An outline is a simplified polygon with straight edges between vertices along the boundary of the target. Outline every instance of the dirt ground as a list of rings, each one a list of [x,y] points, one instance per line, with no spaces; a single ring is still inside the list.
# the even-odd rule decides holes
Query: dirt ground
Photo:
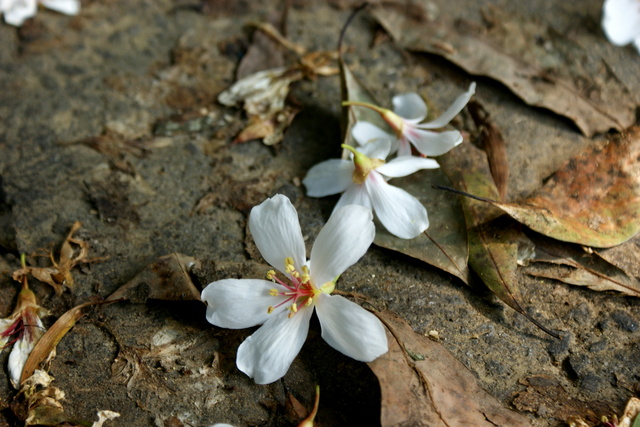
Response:
[[[40,304],[51,312],[46,325],[77,304],[108,296],[166,254],[181,253],[199,260],[191,273],[199,289],[214,280],[255,274],[254,262],[262,262],[245,229],[250,208],[277,193],[288,195],[299,212],[303,232],[311,245],[338,198],[309,199],[299,181],[313,164],[340,154],[340,84],[338,75],[297,83],[291,95],[302,108],[280,144],[269,148],[259,141],[230,144],[245,120],[241,110],[219,106],[215,96],[234,82],[234,72],[249,42],[248,23],[266,19],[279,5],[245,1],[83,0],[80,16],[68,17],[43,9],[20,29],[0,24],[0,218],[1,316],[10,315],[19,288],[10,273],[19,267],[19,255],[58,249],[75,220],[83,223],[76,235],[90,245],[89,257],[109,257],[73,268],[74,286],[58,297],[48,285],[31,280]],[[230,331],[213,327],[205,319],[205,306],[199,301],[164,301],[140,298],[91,309],[60,342],[49,370],[56,386],[65,392],[64,408],[70,419],[94,421],[98,410],[110,409],[122,415],[107,426],[206,426],[218,422],[256,426],[292,425],[294,418],[288,399],[291,394],[307,408],[312,407],[315,383],[322,391],[318,425],[380,425],[380,391],[376,378],[366,365],[346,358],[321,340],[318,322],[312,323],[309,339],[284,379],[267,386],[256,385],[235,367],[236,348],[253,330]],[[522,275],[523,302],[532,316],[563,335],[563,340],[552,339],[480,286],[471,287],[433,267],[392,251],[373,246],[363,259],[342,276],[337,287],[370,297],[373,306],[398,312],[419,333],[436,330],[443,345],[475,375],[480,385],[507,407],[524,412],[534,426],[560,426],[569,414],[608,415],[619,413],[628,399],[640,390],[640,302],[636,299]],[[528,107],[501,84],[483,76],[471,76],[439,56],[406,53],[388,39],[380,39],[377,23],[365,12],[356,18],[346,37],[348,63],[385,105],[395,93],[418,91],[441,111],[474,80],[478,85],[477,94],[505,135],[510,167],[509,200],[518,200],[532,193],[571,156],[602,141],[584,137],[570,121],[541,108]],[[603,58],[640,104],[640,57],[632,49],[610,46],[600,31],[601,1],[593,0],[572,3],[540,0],[526,2],[449,0],[423,3],[431,11],[480,20],[480,9],[489,5],[553,26],[559,33],[593,41],[584,49]],[[294,0],[287,17],[287,37],[311,50],[332,50],[351,9],[339,1]],[[0,370],[0,424],[21,425],[10,407],[15,395],[4,368]],[[468,133],[470,120],[463,114],[455,123]],[[50,265],[47,257],[28,257],[31,264]],[[161,277],[149,281],[149,286],[171,285]],[[8,351],[0,353],[0,365],[6,366]],[[638,237],[625,245],[638,246]]]

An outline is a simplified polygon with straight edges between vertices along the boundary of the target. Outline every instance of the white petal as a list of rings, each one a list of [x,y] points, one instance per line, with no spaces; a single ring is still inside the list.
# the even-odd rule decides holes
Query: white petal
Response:
[[[385,160],[389,154],[391,147],[392,141],[388,139],[376,139],[358,148],[357,151],[358,151],[370,158],[377,159]]]
[[[313,284],[320,286],[335,279],[364,255],[375,238],[375,227],[373,223],[373,215],[370,208],[357,205],[347,205],[335,210],[317,237],[311,252],[309,263],[310,276]]]
[[[396,138],[394,136],[384,131],[377,126],[369,122],[363,121],[359,121],[352,127],[352,135],[359,145],[363,146],[375,140],[380,139],[387,139],[392,140]]]
[[[384,227],[391,233],[398,237],[406,239],[412,239],[428,228],[429,223],[426,209],[422,205],[417,199],[404,190],[390,185],[386,183],[382,176],[373,170],[364,184],[371,198],[374,210],[378,218]]]
[[[269,291],[274,288],[283,293],[287,289],[271,281],[255,279],[226,279],[210,283],[203,289],[201,296],[202,301],[207,303],[206,319],[213,325],[225,328],[240,329],[251,327],[264,323],[279,312],[285,310],[285,305],[275,309],[271,315],[267,311],[269,306],[275,306],[284,301],[286,297],[275,297],[270,295]]]
[[[353,161],[340,159],[331,159],[313,166],[308,172],[302,183],[307,187],[307,196],[312,197],[322,197],[343,192],[353,181],[352,176],[355,169]]]
[[[16,26],[21,26],[25,20],[35,16],[37,11],[37,4],[36,0],[19,0],[13,2],[3,12],[5,23]]]
[[[415,123],[422,121],[427,115],[427,107],[423,99],[416,93],[408,93],[394,96],[392,100],[394,108],[394,112],[403,118]]]
[[[333,211],[334,212],[341,207],[348,205],[358,205],[366,207],[370,209],[372,208],[371,200],[364,186],[364,185],[353,183],[343,194],[338,201]]]
[[[442,155],[461,143],[463,140],[461,133],[458,131],[435,132],[414,128],[407,132],[407,137],[421,154],[428,156],[437,156]]]
[[[403,136],[400,140],[399,138],[397,145],[396,143],[397,155],[397,156],[402,157],[406,156],[410,156],[412,155],[411,144],[407,138]],[[393,154],[393,149],[392,152]]]
[[[284,376],[303,345],[309,329],[309,321],[313,311],[313,307],[303,307],[292,317],[288,318],[289,311],[281,312],[267,322],[241,344],[238,350],[236,365],[239,369],[250,377],[255,379],[256,384],[266,384],[271,383]]]
[[[388,351],[388,344],[385,329],[380,321],[376,316],[354,303],[340,296],[324,294],[319,295],[316,307],[322,330],[322,337],[331,346],[342,353],[356,360],[367,362],[371,361]]]
[[[620,46],[630,43],[640,36],[640,3],[636,0],[605,0],[603,7],[603,14],[602,27],[607,38],[612,44]]]
[[[34,346],[34,344],[22,338],[21,338],[14,344],[8,360],[8,368],[10,380],[14,388],[19,389],[20,387],[20,380],[25,363]]]
[[[278,194],[252,209],[249,220],[249,227],[257,247],[265,260],[271,265],[282,272],[286,273],[284,260],[288,257],[292,257],[298,271],[306,262],[306,252],[303,238],[296,210],[286,196]]]
[[[414,156],[401,156],[395,158],[389,162],[377,168],[376,171],[388,177],[401,177],[406,176],[423,169],[431,169],[440,168],[437,160]]]
[[[39,0],[43,5],[48,8],[64,14],[71,15],[77,15],[80,9],[80,4],[79,0]]]
[[[425,123],[419,125],[420,128],[427,129],[432,129],[444,127],[447,124],[460,112],[469,101],[475,92],[476,84],[475,82],[472,82],[469,87],[468,91],[460,95],[449,108],[446,112],[436,119],[430,122]]]

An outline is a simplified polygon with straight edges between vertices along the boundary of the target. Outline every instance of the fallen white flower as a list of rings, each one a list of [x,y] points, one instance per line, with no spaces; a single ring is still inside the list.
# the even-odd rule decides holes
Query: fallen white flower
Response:
[[[344,102],[343,105],[349,105],[370,108],[379,113],[394,131],[396,135],[391,135],[373,124],[365,121],[360,121],[355,124],[352,130],[352,135],[361,146],[375,140],[389,138],[395,141],[391,149],[392,154],[397,151],[399,156],[410,156],[412,144],[421,155],[434,157],[444,154],[462,142],[462,137],[459,131],[435,132],[431,130],[444,127],[462,110],[475,92],[475,82],[472,82],[467,92],[459,96],[447,111],[437,118],[429,122],[421,123],[427,117],[427,106],[421,97],[415,93],[398,95],[393,98],[394,111],[389,110],[372,104],[356,102]]]
[[[404,239],[413,239],[429,227],[427,210],[416,198],[404,190],[386,183],[391,178],[407,176],[419,170],[439,168],[439,164],[435,160],[413,156],[399,156],[385,164],[384,160],[390,152],[391,142],[387,139],[377,139],[363,146],[357,151],[349,146],[342,146],[353,152],[352,160],[333,159],[322,162],[312,167],[308,172],[302,183],[307,187],[307,195],[311,197],[322,197],[343,192],[334,210],[346,205],[353,204],[361,205],[373,210],[381,223],[391,234]]]
[[[68,15],[77,15],[80,9],[80,0],[0,0],[0,13],[4,14],[4,19],[7,24],[17,26],[21,26],[26,20],[35,16],[37,12],[38,3],[49,9]]]
[[[640,0],[605,0],[603,7],[602,27],[607,38],[611,43],[617,46],[623,46],[632,42],[640,53]]]
[[[346,355],[360,361],[372,361],[388,350],[385,330],[378,318],[358,305],[341,296],[332,295],[336,281],[341,274],[364,255],[374,239],[375,231],[370,210],[361,206],[349,205],[335,211],[319,234],[307,262],[304,241],[296,211],[287,196],[277,195],[252,209],[249,220],[249,227],[259,251],[267,262],[286,276],[288,281],[280,280],[272,270],[266,275],[269,280],[247,279],[226,279],[211,283],[203,290],[201,298],[207,303],[207,320],[216,326],[235,329],[241,329],[263,324],[257,331],[243,342],[238,349],[236,362],[239,369],[260,384],[268,384],[284,376],[305,341],[309,327],[309,322],[315,307],[322,329],[322,336],[332,347]]]

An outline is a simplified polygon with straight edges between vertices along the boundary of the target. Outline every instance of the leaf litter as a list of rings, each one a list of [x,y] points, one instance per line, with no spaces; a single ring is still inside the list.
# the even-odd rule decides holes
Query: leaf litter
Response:
[[[602,148],[594,148],[571,159],[549,179],[547,183],[532,196],[517,204],[498,202],[496,196],[484,197],[479,194],[470,194],[501,209],[518,221],[538,232],[558,240],[602,248],[606,248],[618,245],[630,239],[640,231],[640,128],[634,126],[622,134],[614,137]]]
[[[388,329],[389,351],[368,365],[379,379],[382,396],[382,406],[381,423],[383,427],[404,425],[419,426],[451,426],[455,425],[492,426],[498,425],[515,427],[531,425],[527,418],[502,406],[497,400],[479,387],[473,374],[441,345],[426,337],[415,333],[408,323],[390,311],[374,312]]]
[[[545,108],[571,119],[586,137],[613,129],[622,130],[635,123],[635,102],[630,92],[620,81],[613,71],[604,61],[548,26],[523,17],[508,15],[494,7],[485,9],[482,23],[456,18],[444,14],[432,19],[424,9],[419,15],[409,13],[397,3],[374,8],[372,12],[375,18],[397,42],[406,49],[439,55],[458,65],[471,74],[490,77],[502,83],[528,104]]]

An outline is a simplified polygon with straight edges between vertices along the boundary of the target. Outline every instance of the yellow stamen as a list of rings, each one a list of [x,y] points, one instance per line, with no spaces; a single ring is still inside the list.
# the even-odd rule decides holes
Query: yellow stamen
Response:
[[[269,314],[270,314],[274,311],[274,307],[273,306],[269,306],[267,312]]]
[[[266,274],[266,278],[269,280],[274,280],[275,276],[276,276],[276,272],[273,270],[269,270]]]
[[[277,289],[273,288],[269,291],[270,296],[278,296],[279,293]]]
[[[310,306],[313,302],[313,297],[309,297],[305,302],[305,306]]]
[[[287,273],[293,273],[295,270],[294,261],[292,257],[286,257],[284,263],[285,261],[285,269]]]
[[[298,311],[297,306],[297,305],[298,304],[294,303],[290,306],[290,311],[291,309],[292,313],[296,313]]]

